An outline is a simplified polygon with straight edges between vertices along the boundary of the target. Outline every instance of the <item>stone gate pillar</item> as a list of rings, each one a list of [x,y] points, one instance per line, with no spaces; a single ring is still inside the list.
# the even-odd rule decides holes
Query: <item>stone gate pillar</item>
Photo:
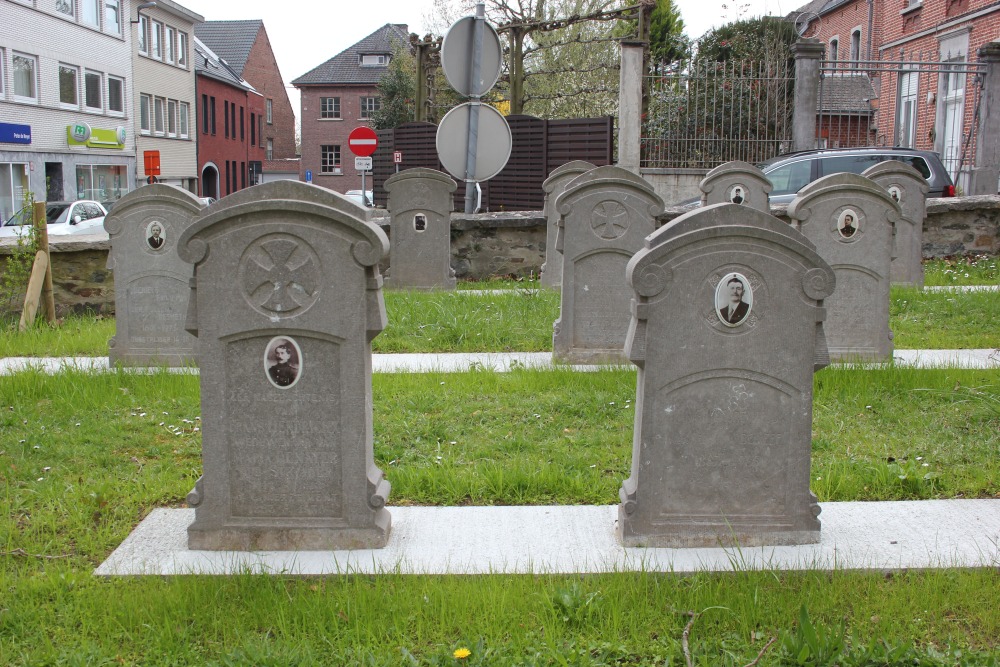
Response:
[[[977,52],[980,62],[985,63],[987,68],[981,98],[975,158],[969,195],[991,195],[997,193],[1000,179],[1000,42],[990,42],[979,48]]]
[[[801,39],[791,46],[795,61],[795,78],[793,124],[793,151],[816,149],[816,135],[820,70],[820,63],[825,53],[825,45],[817,39]]]
[[[639,174],[642,119],[642,96],[643,62],[644,42],[622,41],[621,46],[621,57],[619,99],[619,134],[617,167]]]

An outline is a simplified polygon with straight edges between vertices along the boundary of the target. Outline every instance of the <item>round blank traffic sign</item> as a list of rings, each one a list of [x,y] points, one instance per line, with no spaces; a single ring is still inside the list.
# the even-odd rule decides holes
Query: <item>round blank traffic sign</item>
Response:
[[[457,179],[480,182],[488,180],[500,172],[508,162],[512,145],[512,135],[506,120],[501,113],[491,106],[484,104],[479,105],[478,141],[476,147],[476,160],[474,174],[466,177],[468,137],[471,111],[473,103],[465,103],[450,110],[441,121],[437,130],[436,143],[439,159],[446,170]]]
[[[496,84],[501,70],[501,49],[499,37],[494,28],[483,19],[482,57],[479,78],[474,82],[469,82],[473,63],[473,41],[476,18],[470,16],[460,19],[450,27],[443,40],[441,48],[441,62],[447,81],[459,94],[469,97],[481,97]]]

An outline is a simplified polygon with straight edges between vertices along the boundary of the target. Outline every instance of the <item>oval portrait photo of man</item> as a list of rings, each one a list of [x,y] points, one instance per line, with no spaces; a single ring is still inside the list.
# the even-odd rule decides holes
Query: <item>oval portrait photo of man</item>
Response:
[[[843,238],[852,238],[857,232],[859,223],[857,213],[852,209],[845,209],[840,215],[838,219],[838,231]]]
[[[716,287],[715,298],[715,308],[720,319],[727,327],[736,327],[745,322],[751,312],[753,300],[752,289],[746,277],[739,273],[733,272],[725,275]]]
[[[265,367],[268,379],[274,386],[284,389],[294,386],[300,377],[301,370],[300,362],[301,358],[301,351],[297,343],[289,337],[275,337],[268,343],[265,353]]]
[[[162,249],[165,243],[165,232],[164,225],[158,221],[151,221],[146,228],[146,242],[148,247],[153,250],[158,251]]]

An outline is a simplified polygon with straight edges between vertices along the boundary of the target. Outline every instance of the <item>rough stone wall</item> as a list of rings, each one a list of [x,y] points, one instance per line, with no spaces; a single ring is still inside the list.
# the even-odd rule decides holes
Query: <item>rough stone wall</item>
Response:
[[[467,215],[453,213],[451,236],[452,264],[458,279],[473,280],[513,274],[525,277],[538,274],[545,257],[546,230],[545,219],[540,211]],[[923,254],[925,258],[938,258],[953,255],[978,254],[1000,255],[1000,195],[959,198],[929,199],[923,238]],[[80,237],[52,242],[54,292],[58,315],[89,310],[109,314],[114,313],[114,282],[112,272],[105,267],[110,241],[96,237]],[[664,224],[684,213],[684,209],[670,208],[658,220]],[[4,270],[11,243],[0,243],[0,273]],[[772,207],[772,213],[787,222],[786,205]],[[392,238],[386,214],[379,223]]]

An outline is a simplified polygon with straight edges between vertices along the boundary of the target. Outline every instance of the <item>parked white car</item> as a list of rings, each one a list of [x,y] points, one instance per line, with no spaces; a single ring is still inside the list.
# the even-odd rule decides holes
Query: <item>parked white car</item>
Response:
[[[362,192],[359,188],[358,190],[348,190],[344,196],[361,206],[370,207],[374,207],[373,196],[373,190],[366,190],[363,197]]]
[[[101,203],[91,200],[80,200],[73,202],[47,202],[46,207],[47,227],[49,236],[77,234],[104,234],[103,223],[107,212]],[[31,208],[26,206],[5,221],[0,229],[0,238],[16,237],[24,233],[31,223]]]

